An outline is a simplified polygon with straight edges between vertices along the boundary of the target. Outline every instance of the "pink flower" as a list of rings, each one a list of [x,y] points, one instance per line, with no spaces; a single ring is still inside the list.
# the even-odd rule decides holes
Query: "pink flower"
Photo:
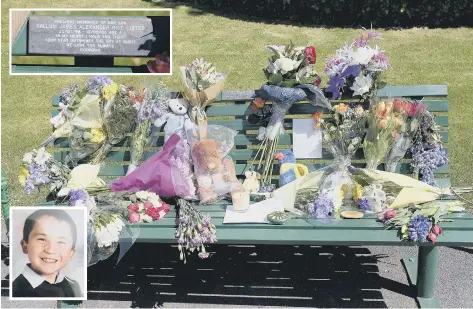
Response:
[[[165,53],[161,54],[163,55],[157,55],[155,56],[155,60],[151,60],[147,62],[147,67],[150,73],[170,73],[170,57]]]
[[[155,207],[154,206],[151,202],[147,201],[146,203],[145,201],[143,205],[145,210],[149,208]]]
[[[284,156],[283,154],[284,153],[278,152],[275,154],[275,158],[279,161],[283,160]]]
[[[432,232],[436,235],[438,235],[442,234],[443,231],[441,227],[437,225],[436,225],[432,228]]]
[[[317,56],[315,47],[311,46],[309,46],[304,49],[304,53],[306,56],[306,57],[310,64],[315,64],[316,62],[316,58]]]
[[[429,234],[428,235],[428,240],[429,238],[432,242],[433,243],[435,244],[437,236],[435,235],[437,234],[431,233]]]
[[[396,216],[396,212],[392,209],[388,209],[378,214],[378,219],[382,221],[385,221],[394,218]]]
[[[137,212],[131,212],[133,213],[129,213],[128,220],[131,223],[136,223],[140,222],[140,214]]]
[[[135,204],[131,204],[128,206],[128,210],[131,214],[131,212],[138,212],[139,210],[139,205]]]
[[[385,212],[384,216],[385,220],[388,220],[393,218],[396,217],[396,212],[394,210],[390,209],[389,209]]]
[[[153,220],[157,220],[161,217],[159,209],[154,207],[150,207],[150,208],[145,209],[145,213],[150,216]]]
[[[314,85],[318,87],[320,87],[321,82],[321,78],[318,76],[317,75],[316,79],[313,84]]]

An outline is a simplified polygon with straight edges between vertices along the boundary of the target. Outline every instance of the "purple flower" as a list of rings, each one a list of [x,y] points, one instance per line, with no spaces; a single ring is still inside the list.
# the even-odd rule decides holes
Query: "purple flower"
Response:
[[[76,202],[77,203],[82,201],[84,205],[86,204],[88,197],[89,197],[87,192],[85,190],[79,189],[72,189],[69,194],[69,206],[76,206]]]
[[[418,169],[421,175],[421,181],[422,181],[430,185],[435,185],[436,183],[434,177],[434,171],[438,168],[448,163],[448,157],[445,150],[438,145],[432,145],[426,143],[414,145],[411,149],[413,156],[412,166]]]
[[[327,193],[323,191],[322,191],[319,196],[308,208],[308,212],[310,217],[318,219],[322,219],[331,217],[333,215],[334,211],[334,205],[333,200],[329,198]]]
[[[368,199],[364,197],[363,197],[358,200],[358,205],[362,212],[366,212],[366,211],[370,210],[369,204],[368,203]]]
[[[330,77],[329,83],[329,87],[326,90],[332,93],[332,99],[337,99],[341,96],[340,91],[340,89],[343,85],[345,81],[341,76],[337,74],[337,75]]]
[[[410,222],[408,224],[408,235],[410,240],[414,241],[418,241],[422,242],[426,241],[430,228],[430,219],[422,215],[416,215],[416,216],[412,218]]]
[[[91,93],[99,96],[101,91],[104,86],[110,85],[114,82],[111,79],[106,76],[95,76],[97,77],[92,77],[87,80],[86,85],[86,89]]]

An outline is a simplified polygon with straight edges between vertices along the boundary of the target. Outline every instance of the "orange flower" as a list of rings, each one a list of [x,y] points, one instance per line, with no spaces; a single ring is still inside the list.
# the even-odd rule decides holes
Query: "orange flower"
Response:
[[[399,135],[400,134],[396,131],[392,131],[392,137],[397,138]]]
[[[341,103],[336,106],[335,105],[335,110],[339,113],[343,113],[347,111],[348,109],[348,105],[346,104]]]
[[[379,121],[378,125],[381,129],[385,129],[387,126],[387,120],[385,119],[383,119]]]
[[[251,109],[253,110],[257,110],[263,108],[265,104],[265,100],[261,98],[255,98],[253,101],[252,106],[251,104]]]
[[[314,129],[318,128],[319,126],[320,128],[320,118],[323,114],[323,112],[322,111],[318,111],[312,115],[312,119],[313,119],[316,125],[315,124]]]

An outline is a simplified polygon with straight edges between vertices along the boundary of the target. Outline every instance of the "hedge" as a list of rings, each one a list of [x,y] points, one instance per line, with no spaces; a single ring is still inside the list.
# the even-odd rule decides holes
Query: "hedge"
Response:
[[[374,27],[381,27],[385,28],[422,26],[433,27],[450,27],[473,26],[473,0],[305,0],[190,0],[180,1],[189,4],[203,5],[220,13],[261,18],[268,21],[274,20],[305,24],[313,24],[323,26],[333,26],[337,27],[352,26],[368,26],[372,23]]]

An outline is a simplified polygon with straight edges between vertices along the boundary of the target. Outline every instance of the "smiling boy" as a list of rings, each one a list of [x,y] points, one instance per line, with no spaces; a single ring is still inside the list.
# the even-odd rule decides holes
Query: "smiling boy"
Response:
[[[78,282],[67,277],[63,273],[62,269],[67,265],[74,255],[77,238],[77,231],[75,223],[72,219],[64,210],[56,209],[43,209],[34,212],[26,219],[23,231],[23,238],[21,241],[21,245],[23,253],[28,255],[30,263],[26,265],[22,273],[12,283],[13,297],[50,297],[54,298],[83,297]]]

